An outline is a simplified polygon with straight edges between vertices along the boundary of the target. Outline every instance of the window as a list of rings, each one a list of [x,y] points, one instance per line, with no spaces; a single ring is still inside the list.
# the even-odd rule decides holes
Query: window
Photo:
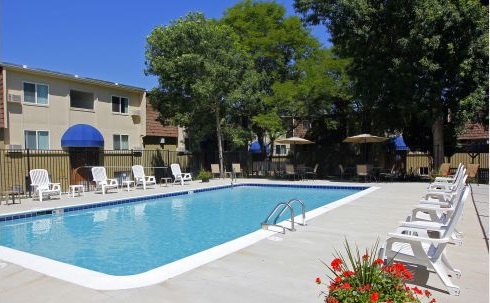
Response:
[[[286,155],[286,145],[275,145],[275,154],[278,155]]]
[[[113,146],[114,150],[129,150],[129,136],[127,135],[123,135],[115,134],[117,135],[113,135]]]
[[[70,107],[75,108],[85,109],[92,110],[94,109],[94,95],[93,93],[85,92],[74,90],[70,90]]]
[[[44,150],[48,150],[49,148],[49,132],[47,131],[38,131],[26,130],[25,133],[25,147],[28,149]]]
[[[309,120],[303,120],[302,123],[303,128],[307,130],[311,128],[311,124]]]
[[[122,113],[127,114],[128,112],[129,101],[127,97],[112,96],[112,112],[117,113]]]
[[[47,85],[32,83],[24,82],[23,86],[24,96],[24,102],[26,103],[39,104],[47,105],[48,103],[48,99],[49,89]]]

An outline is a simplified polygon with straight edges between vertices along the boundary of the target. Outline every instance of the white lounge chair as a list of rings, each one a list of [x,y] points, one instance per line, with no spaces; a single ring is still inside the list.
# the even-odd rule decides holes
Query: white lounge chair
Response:
[[[52,183],[51,184],[47,169],[34,169],[29,172],[30,176],[31,186],[34,192],[34,197],[39,199],[41,203],[43,199],[43,196],[47,196],[49,199],[53,195],[58,195],[61,200],[61,187],[60,183]]]
[[[135,183],[135,187],[139,185],[141,185],[142,186],[145,191],[147,186],[148,185],[156,185],[156,181],[155,176],[146,176],[144,170],[143,166],[139,165],[134,165],[132,166],[132,170],[134,177]]]
[[[187,181],[192,181],[192,177],[190,173],[182,173],[181,170],[180,166],[181,165],[173,163],[175,164],[171,164],[171,168],[172,174],[174,178],[174,185],[175,183],[179,183],[184,186],[184,182]]]
[[[444,284],[448,292],[452,295],[459,295],[461,289],[450,281],[449,275],[459,277],[462,273],[451,265],[446,255],[446,246],[452,241],[451,237],[462,214],[463,207],[458,207],[454,213],[449,223],[443,231],[440,237],[434,238],[406,234],[415,231],[407,227],[402,231],[398,230],[397,232],[388,234],[388,238],[380,251],[380,257],[388,262],[396,261],[424,266],[435,272]],[[466,200],[469,190],[465,187],[457,203],[462,203]]]
[[[96,192],[99,188],[102,192],[102,194],[106,194],[107,190],[113,188],[118,189],[119,185],[117,180],[115,179],[111,179],[107,178],[106,170],[105,167],[92,167],[91,170],[93,176],[93,180],[96,184]]]

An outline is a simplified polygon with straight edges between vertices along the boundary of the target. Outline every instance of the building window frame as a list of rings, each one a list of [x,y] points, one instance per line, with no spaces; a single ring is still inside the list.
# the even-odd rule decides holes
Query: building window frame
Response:
[[[129,150],[129,135],[125,134],[114,134],[113,137],[113,149],[116,150]]]
[[[111,95],[111,99],[112,107],[112,112],[115,113],[129,115],[129,98],[124,96]]]
[[[287,145],[285,144],[276,144],[275,147],[275,155],[283,156],[287,155]]]
[[[45,130],[24,130],[24,141],[25,147],[26,149],[41,150],[49,150],[50,148],[50,138],[49,131]]]
[[[22,91],[23,93],[23,103],[29,104],[33,104],[45,106],[49,106],[49,85],[47,84],[28,81],[23,81]],[[26,86],[33,86],[33,90],[26,89]]]

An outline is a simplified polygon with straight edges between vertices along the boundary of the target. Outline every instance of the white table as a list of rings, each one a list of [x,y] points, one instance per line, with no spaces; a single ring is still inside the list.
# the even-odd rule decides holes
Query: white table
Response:
[[[127,188],[127,191],[134,190],[135,188],[135,181],[129,180],[124,180],[123,182],[122,180],[123,188],[125,184]]]
[[[72,197],[75,197],[75,193],[78,193],[78,197],[79,196],[83,194],[84,194],[84,185],[70,185],[69,188],[70,194],[71,192]]]
[[[165,186],[168,186],[168,182],[171,182],[172,180],[172,178],[168,177],[162,177],[160,180],[160,185],[161,187],[164,182]]]

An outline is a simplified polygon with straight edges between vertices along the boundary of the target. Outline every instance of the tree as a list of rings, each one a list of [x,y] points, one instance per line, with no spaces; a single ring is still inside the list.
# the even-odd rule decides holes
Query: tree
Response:
[[[421,128],[428,129],[433,146],[434,163],[437,167],[443,160],[444,150],[444,126],[451,124],[453,130],[462,120],[461,115],[471,110],[473,103],[473,116],[479,116],[488,122],[488,8],[473,0],[416,0],[412,1],[336,0],[295,0],[295,7],[303,15],[304,21],[313,24],[324,23],[330,32],[332,41],[339,56],[353,59],[348,72],[355,83],[355,97],[362,101],[363,120],[363,130],[369,131],[373,128],[403,130],[407,137],[417,138]]]
[[[204,14],[190,12],[187,16],[174,21],[170,25],[156,27],[147,38],[146,57],[146,73],[158,76],[160,84],[150,92],[150,101],[153,106],[158,109],[163,117],[173,118],[179,125],[184,126],[190,131],[198,132],[201,136],[210,131],[209,125],[214,125],[218,148],[220,166],[223,170],[223,125],[228,112],[232,106],[230,97],[240,86],[244,82],[246,77],[252,77],[250,58],[237,42],[238,38],[231,28],[214,20],[205,19]]]
[[[239,37],[240,42],[254,60],[254,68],[261,77],[254,82],[254,89],[242,94],[249,97],[240,104],[240,118],[257,136],[264,151],[263,136],[267,133],[273,141],[275,136],[284,132],[284,128],[281,122],[280,111],[276,105],[266,102],[265,97],[273,94],[273,83],[281,83],[299,77],[296,65],[298,61],[308,57],[319,47],[319,43],[302,24],[297,16],[286,17],[284,7],[274,2],[257,2],[250,0],[245,0],[228,9],[220,22],[232,27]]]

